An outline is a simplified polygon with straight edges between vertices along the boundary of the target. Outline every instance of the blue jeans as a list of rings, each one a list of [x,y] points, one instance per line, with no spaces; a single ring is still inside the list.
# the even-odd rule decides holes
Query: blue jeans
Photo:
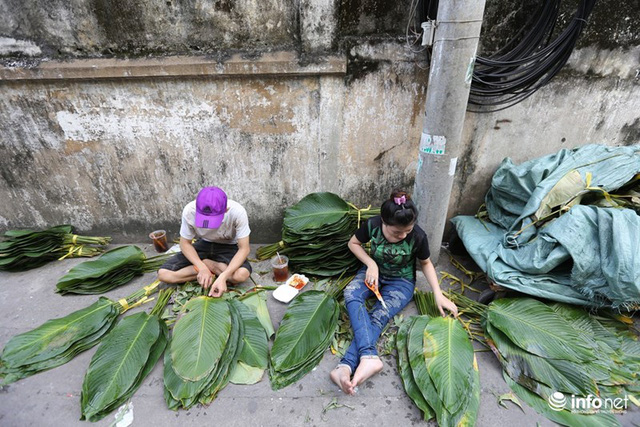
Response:
[[[375,295],[368,289],[364,283],[367,267],[365,266],[360,269],[355,277],[344,290],[345,302],[354,334],[354,339],[340,363],[347,365],[351,368],[351,372],[354,373],[362,356],[377,356],[376,343],[387,322],[403,309],[410,301],[414,292],[415,282],[407,279],[379,276],[379,290],[388,308],[388,312],[377,299],[370,313],[366,309],[365,300]]]

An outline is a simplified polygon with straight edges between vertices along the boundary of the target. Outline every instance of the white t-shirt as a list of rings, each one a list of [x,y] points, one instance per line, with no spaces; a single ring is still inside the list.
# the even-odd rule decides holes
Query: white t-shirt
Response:
[[[227,200],[227,211],[219,228],[213,229],[195,227],[196,201],[194,200],[185,206],[182,215],[182,222],[180,232],[181,237],[190,240],[197,237],[212,242],[227,244],[236,244],[238,239],[246,237],[250,235],[250,230],[246,211],[242,205],[232,200]]]

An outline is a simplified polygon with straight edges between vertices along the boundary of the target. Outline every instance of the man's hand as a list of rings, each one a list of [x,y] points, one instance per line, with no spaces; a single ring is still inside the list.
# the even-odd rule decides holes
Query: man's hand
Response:
[[[206,289],[207,289],[212,285],[213,281],[213,275],[211,271],[205,266],[204,266],[198,270],[197,279],[198,283]]]
[[[227,291],[227,286],[225,277],[221,275],[217,277],[217,278],[211,287],[211,289],[208,295],[211,297],[221,297],[223,293]]]

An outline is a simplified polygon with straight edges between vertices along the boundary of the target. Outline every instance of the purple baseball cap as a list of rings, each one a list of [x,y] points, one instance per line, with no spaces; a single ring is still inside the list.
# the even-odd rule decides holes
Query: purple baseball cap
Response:
[[[208,228],[212,229],[219,228],[223,220],[227,207],[227,197],[224,191],[216,186],[202,188],[196,197],[196,203],[195,226],[199,228]]]

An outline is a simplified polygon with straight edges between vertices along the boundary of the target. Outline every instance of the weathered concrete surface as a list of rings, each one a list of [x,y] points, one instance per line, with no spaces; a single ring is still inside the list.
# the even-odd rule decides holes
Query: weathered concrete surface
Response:
[[[283,210],[311,191],[333,191],[360,205],[379,205],[393,187],[413,188],[423,116],[428,57],[404,43],[412,2],[385,0],[259,1],[249,0],[204,2],[75,0],[71,1],[0,0],[0,153],[0,230],[21,227],[38,228],[66,222],[89,234],[105,234],[126,240],[144,238],[149,230],[162,227],[177,232],[180,210],[203,185],[220,185],[247,208],[257,241],[277,240]],[[640,131],[638,63],[640,40],[637,1],[600,0],[567,67],[552,83],[518,106],[494,114],[467,114],[463,139],[465,156],[459,160],[448,216],[474,212],[481,202],[495,168],[505,156],[520,161],[586,143],[638,144]],[[481,40],[484,53],[494,52],[514,36],[532,13],[532,4],[516,0],[489,0]],[[572,5],[566,5],[562,20],[570,16]],[[35,79],[19,83],[14,78]]]
[[[416,67],[412,59],[412,54],[392,43],[368,44],[353,47],[349,53],[350,57],[360,59],[349,63],[348,67],[358,67],[359,71],[347,70],[352,79],[345,91],[345,100],[342,114],[343,126],[339,144],[340,194],[360,205],[372,204],[377,207],[387,198],[394,187],[412,189],[416,166],[415,156],[417,152],[415,142],[419,140],[422,123],[423,106],[426,90],[427,75]],[[366,67],[375,67],[375,72],[371,72]]]
[[[70,62],[43,62],[34,67],[27,68],[7,67],[0,69],[0,80],[8,82],[13,81],[63,81],[109,79],[176,78],[209,77],[227,78],[276,76],[283,78],[302,76],[333,75],[343,76],[346,72],[346,58],[336,56],[324,57],[313,63],[300,64],[295,52],[275,52],[262,55],[258,57],[235,54],[223,62],[216,61],[206,57],[190,56],[178,56],[161,58],[127,59],[106,58],[102,59],[81,59]]]
[[[24,40],[36,41],[44,52],[54,57],[65,56],[79,57],[120,54],[137,55],[172,53],[199,53],[227,49],[262,49],[275,46],[282,48],[294,46],[297,35],[296,8],[289,2],[282,0],[260,0],[197,2],[138,0],[75,0],[71,1],[3,0],[0,4],[0,34],[12,34]]]
[[[299,65],[285,54],[274,54],[250,64],[244,58],[218,66],[189,59],[182,71],[177,59],[97,62],[96,67],[57,65],[28,70],[32,78],[44,77],[44,82],[7,81],[1,85],[0,120],[3,129],[0,192],[6,202],[0,209],[0,228],[43,227],[55,223],[71,223],[81,231],[96,234],[144,236],[148,231],[141,224],[177,231],[181,209],[204,185],[219,185],[247,208],[256,241],[276,240],[283,209],[313,191],[334,191],[358,203],[379,203],[392,184],[409,186],[412,182],[412,142],[419,133],[419,114],[424,92],[424,77],[417,73],[406,55],[398,61],[381,63],[378,74],[367,74],[346,87],[340,74],[344,69],[339,60]],[[208,66],[215,79],[141,79],[146,74],[204,72]],[[74,77],[59,82],[45,80],[58,72]],[[107,79],[126,70],[138,79]],[[380,47],[388,58],[390,51],[402,52],[396,44]],[[87,77],[102,77],[98,80],[82,80],[83,71]],[[386,183],[372,189],[374,181]]]
[[[300,30],[302,50],[309,52],[321,52],[330,50],[335,46],[337,20],[335,19],[336,11],[336,2],[333,0],[300,0]]]
[[[419,411],[405,394],[393,356],[382,357],[386,365],[383,372],[366,383],[354,397],[345,396],[329,381],[329,373],[339,360],[328,351],[317,368],[298,382],[277,392],[271,391],[267,375],[259,384],[248,386],[228,385],[209,407],[197,406],[188,411],[172,412],[166,408],[163,396],[162,363],[157,365],[133,397],[134,426],[165,426],[176,425],[197,426],[212,423],[235,427],[256,426],[369,426],[373,424],[384,426],[401,426],[424,425]],[[0,389],[0,426],[88,426],[87,422],[78,421],[80,414],[79,398],[85,371],[96,349],[92,348],[65,365],[27,378]],[[0,302],[0,346],[4,346],[11,336],[31,329],[51,318],[59,317],[91,304],[98,296],[61,296],[54,293],[55,282],[69,269],[83,260],[69,259],[26,272],[16,273],[0,272],[0,282],[4,295]],[[481,384],[481,403],[477,423],[479,427],[527,425],[553,426],[550,422],[523,403],[523,411],[507,401],[508,410],[498,405],[497,396],[511,391],[502,378],[500,364],[490,352],[477,352]],[[110,291],[106,296],[119,299],[152,282],[156,275],[149,273],[120,288]],[[255,282],[264,285],[273,285],[267,262],[253,263]],[[286,306],[273,299],[268,293],[268,306],[275,328],[282,319]],[[619,418],[624,427],[640,422],[640,411],[635,407]],[[449,262],[448,256],[443,253],[436,270],[461,275]],[[107,426],[115,419],[113,413],[93,425]],[[339,404],[351,406],[324,411],[334,398]],[[402,314],[409,316],[417,312],[412,301]],[[148,255],[154,253],[151,244],[141,244]],[[425,278],[419,274],[419,286],[426,286]],[[149,305],[134,310],[150,309]],[[467,265],[468,259],[460,258]]]

